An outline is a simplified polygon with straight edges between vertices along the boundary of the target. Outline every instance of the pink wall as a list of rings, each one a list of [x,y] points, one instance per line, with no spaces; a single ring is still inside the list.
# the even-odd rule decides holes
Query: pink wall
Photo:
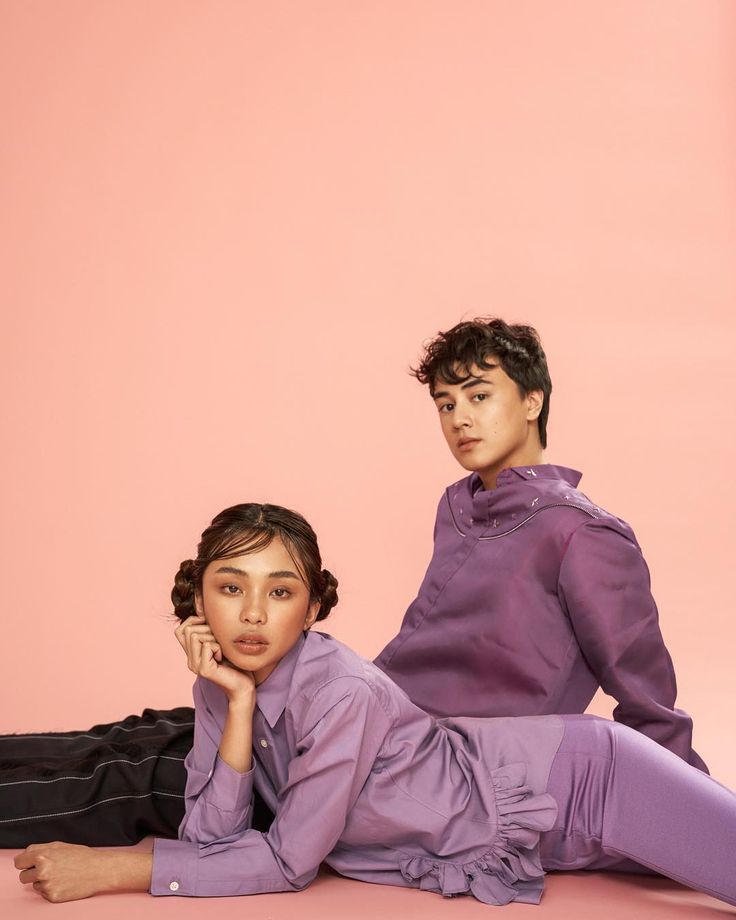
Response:
[[[370,656],[395,632],[429,559],[434,508],[444,484],[463,475],[444,445],[428,394],[405,373],[428,336],[476,313],[493,312],[538,326],[548,350],[554,381],[548,460],[581,468],[584,489],[634,526],[649,560],[666,638],[677,665],[681,703],[696,719],[696,745],[720,778],[735,784],[733,548],[734,390],[736,6],[730,2],[395,2],[5,2],[0,8],[2,380],[6,397],[2,478],[5,650],[0,676],[3,730],[65,729],[141,709],[188,703],[191,681],[167,619],[172,574],[214,512],[236,501],[269,500],[302,510],[320,534],[325,563],[341,578],[341,600],[329,629]]]

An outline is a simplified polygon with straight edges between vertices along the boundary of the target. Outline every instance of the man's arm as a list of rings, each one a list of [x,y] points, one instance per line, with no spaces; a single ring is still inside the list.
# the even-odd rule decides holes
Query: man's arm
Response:
[[[692,719],[683,711],[675,708],[677,689],[674,669],[659,627],[657,608],[651,593],[649,572],[637,542],[597,519],[583,524],[571,535],[561,564],[558,587],[560,601],[568,614],[582,652],[604,691],[619,702],[613,713],[614,719],[643,733],[701,770],[708,772],[705,764],[692,747]]]

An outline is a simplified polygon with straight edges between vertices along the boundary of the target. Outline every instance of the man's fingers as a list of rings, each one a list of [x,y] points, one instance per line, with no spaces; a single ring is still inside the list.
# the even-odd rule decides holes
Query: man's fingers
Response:
[[[26,884],[38,881],[39,879],[37,867],[34,866],[24,870],[19,874],[19,879],[22,884]]]

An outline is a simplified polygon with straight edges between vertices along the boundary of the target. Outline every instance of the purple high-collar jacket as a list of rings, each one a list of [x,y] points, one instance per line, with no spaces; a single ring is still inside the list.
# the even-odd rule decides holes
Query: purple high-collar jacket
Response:
[[[436,716],[495,716],[581,713],[587,708],[598,686],[618,701],[613,718],[643,733],[707,773],[707,767],[691,746],[692,721],[684,711],[675,708],[676,684],[672,662],[661,635],[647,567],[631,527],[593,503],[576,488],[582,475],[574,470],[548,464],[502,470],[494,490],[484,489],[476,472],[449,486],[438,504],[433,555],[416,599],[408,609],[399,632],[374,661],[423,709]]]

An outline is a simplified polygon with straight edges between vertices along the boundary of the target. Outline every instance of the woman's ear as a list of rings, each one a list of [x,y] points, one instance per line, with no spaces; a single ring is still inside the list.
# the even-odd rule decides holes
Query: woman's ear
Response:
[[[202,597],[201,593],[195,589],[195,609],[196,615],[200,617],[204,617],[204,611]]]
[[[318,614],[321,607],[321,602],[315,600],[310,606],[305,620],[304,629],[309,629],[316,620]]]

